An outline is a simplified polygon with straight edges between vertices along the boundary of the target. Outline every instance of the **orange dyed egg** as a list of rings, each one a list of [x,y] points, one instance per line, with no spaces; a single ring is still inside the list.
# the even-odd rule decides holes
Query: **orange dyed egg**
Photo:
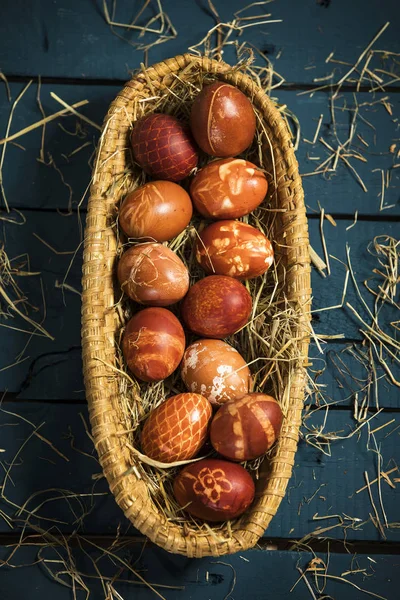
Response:
[[[184,393],[172,397],[165,401],[154,410],[150,414],[144,425],[141,437],[141,444],[143,452],[152,459],[167,463],[191,459],[197,454],[206,440],[209,422],[212,415],[211,406],[207,399],[198,394]]]
[[[245,223],[233,220],[214,222],[203,230],[197,243],[196,250],[196,258],[206,272],[219,274],[240,279],[248,279],[256,277],[266,272],[273,263],[274,254],[271,242],[260,230]]]
[[[250,162],[239,158],[228,158],[211,162],[198,172],[191,183],[190,194],[197,211],[206,218],[215,219],[234,219],[246,215],[259,206],[266,196],[268,185],[265,175],[257,166]]]

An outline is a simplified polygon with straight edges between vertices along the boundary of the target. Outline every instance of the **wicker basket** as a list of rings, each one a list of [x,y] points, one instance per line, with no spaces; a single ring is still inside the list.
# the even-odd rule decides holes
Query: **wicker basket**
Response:
[[[251,508],[239,519],[219,530],[219,534],[205,530],[194,533],[185,525],[167,522],[151,499],[144,482],[133,474],[125,475],[131,464],[131,456],[126,447],[126,440],[118,410],[118,379],[112,369],[116,363],[116,334],[122,325],[117,310],[114,280],[117,239],[115,224],[116,206],[127,190],[126,186],[112,185],[117,176],[125,172],[130,157],[128,140],[133,114],[133,100],[138,93],[142,98],[154,96],[154,90],[161,90],[171,76],[193,68],[199,73],[207,73],[236,86],[249,97],[262,116],[269,142],[264,151],[273,154],[276,186],[272,181],[271,200],[279,210],[274,215],[274,232],[275,252],[285,269],[284,293],[286,298],[296,309],[297,319],[293,328],[293,336],[303,357],[307,356],[311,289],[308,229],[301,181],[290,135],[286,123],[272,101],[250,77],[222,62],[185,54],[154,65],[128,82],[111,105],[105,120],[92,184],[86,225],[83,276],[82,334],[84,375],[94,441],[105,476],[118,504],[136,528],[164,549],[190,557],[217,556],[244,550],[255,545],[275,514],[284,495],[291,473],[297,446],[305,383],[305,361],[299,360],[290,383],[290,404],[272,460],[263,463],[257,485],[256,498]]]

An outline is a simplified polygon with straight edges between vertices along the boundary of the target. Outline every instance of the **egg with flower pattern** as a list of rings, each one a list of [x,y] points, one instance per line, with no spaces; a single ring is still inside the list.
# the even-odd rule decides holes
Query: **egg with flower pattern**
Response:
[[[179,473],[174,482],[173,489],[176,500],[189,514],[202,519],[215,522],[228,520],[240,516],[251,504],[254,498],[255,490],[254,482],[250,475],[242,466],[219,459],[205,459],[187,466]]]
[[[211,339],[200,339],[191,344],[186,350],[182,359],[181,376],[185,384],[190,391],[199,393],[206,397],[212,404],[220,405],[227,401],[248,394],[250,382],[250,372],[245,360],[236,349],[221,340]]]
[[[274,261],[274,254],[271,242],[260,230],[245,223],[233,220],[225,220],[213,223],[203,230],[197,243],[196,250],[196,256],[197,260],[207,273],[214,273],[240,279],[250,279],[261,275],[267,271]]]
[[[189,130],[176,118],[170,115],[157,113],[153,113],[143,117],[136,122],[131,135],[131,141],[134,158],[146,173],[154,177],[171,181],[179,181],[183,179],[196,167],[198,159],[197,151]]]
[[[141,436],[141,444],[143,452],[152,459],[166,463],[191,459],[199,452],[207,437],[208,425],[212,415],[211,405],[207,399],[199,394],[183,393],[174,396],[166,400],[154,410],[150,414],[144,425]]]

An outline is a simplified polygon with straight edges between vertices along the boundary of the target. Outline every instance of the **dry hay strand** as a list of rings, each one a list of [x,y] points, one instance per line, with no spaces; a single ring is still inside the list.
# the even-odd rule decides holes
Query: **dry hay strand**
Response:
[[[307,326],[300,332],[298,325],[308,308],[289,301],[285,294],[286,272],[282,259],[278,259],[276,263],[264,276],[244,282],[253,299],[253,310],[248,325],[226,340],[243,355],[253,374],[253,390],[268,393],[277,398],[286,416],[290,405],[290,389],[294,377],[306,362],[307,356],[301,355],[300,344],[308,341],[309,331]],[[167,398],[186,390],[177,371],[167,380],[151,384],[139,382],[128,372],[121,350],[121,341],[125,325],[134,312],[143,307],[135,305],[117,290],[115,309],[121,326],[116,341],[116,367],[104,362],[109,373],[114,372],[119,388],[118,396],[115,400],[121,435],[129,441],[124,445],[131,465],[128,473],[134,473],[136,478],[144,482],[152,500],[167,522],[183,524],[187,535],[203,532],[219,543],[230,530],[230,522],[211,526],[188,517],[176,503],[172,493],[172,483],[177,469],[160,464],[152,466],[138,451],[141,427],[148,414]],[[172,73],[166,77],[163,85],[153,81],[148,94],[137,91],[133,103],[133,121],[150,112],[161,112],[175,116],[184,122],[188,121],[191,102],[203,86],[215,80],[215,76],[198,70],[196,58],[179,75]],[[278,207],[275,167],[270,141],[261,115],[257,112],[257,140],[243,157],[258,165],[265,172],[270,184],[269,198],[254,212],[242,219],[260,229],[271,239],[275,238],[280,221],[279,212],[286,210]],[[195,259],[194,248],[198,233],[205,225],[205,220],[195,216],[188,228],[169,243],[168,247],[177,253],[189,270],[191,285],[204,275]],[[133,189],[145,183],[147,177],[137,165],[130,161],[120,173],[116,171],[106,195],[114,205],[115,198],[121,199]],[[100,163],[101,148],[109,127],[113,127],[113,114],[106,120],[100,141],[93,178],[94,185],[106,162],[116,155],[112,153]],[[129,242],[118,229],[118,214],[115,210],[115,220],[112,226],[117,236],[118,257]],[[246,465],[258,479],[261,458]],[[251,60],[234,68],[252,74]],[[199,163],[199,169],[210,159],[202,156]],[[273,449],[267,455],[267,461],[275,455]],[[189,334],[187,341],[188,346],[195,338]],[[128,148],[121,148],[120,152],[129,152]],[[171,310],[176,313],[177,307],[171,306]]]

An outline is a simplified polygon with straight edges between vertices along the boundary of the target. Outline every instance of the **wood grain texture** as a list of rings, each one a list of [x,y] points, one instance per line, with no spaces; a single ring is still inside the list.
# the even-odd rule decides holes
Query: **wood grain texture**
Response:
[[[9,464],[27,437],[32,436],[20,453],[18,463],[10,472],[15,487],[9,478],[3,493],[13,502],[21,505],[34,493],[26,508],[31,511],[37,510],[32,522],[45,527],[50,523],[45,518],[56,519],[56,527],[67,533],[77,528],[87,534],[114,534],[119,523],[122,533],[132,535],[135,531],[116,504],[104,478],[98,478],[101,471],[91,441],[87,436],[81,415],[88,424],[88,415],[86,407],[61,402],[57,404],[41,402],[22,403],[8,402],[2,405],[5,410],[21,415],[37,426],[43,424],[37,432],[53,444],[66,458],[62,457],[46,443],[32,433],[34,428],[11,414],[0,412],[0,423],[2,435],[1,446],[7,451],[2,454],[2,461]],[[383,541],[369,518],[372,508],[367,489],[355,495],[357,490],[365,486],[364,472],[367,471],[371,482],[377,477],[377,461],[372,442],[367,450],[367,426],[358,435],[332,443],[330,457],[301,440],[292,477],[288,486],[288,492],[270,526],[266,538],[299,539],[319,528],[332,527],[327,534],[335,539],[362,540]],[[381,448],[383,459],[382,469],[388,471],[400,462],[398,436],[399,414],[388,410],[372,419],[369,426],[373,430],[395,419],[391,424],[376,432],[376,439]],[[357,427],[350,409],[329,411],[325,431],[345,436]],[[389,524],[398,522],[399,485],[394,489],[382,480],[382,496]],[[322,426],[324,415],[322,411],[306,421],[308,426]],[[400,541],[399,528],[385,529],[388,541]],[[0,506],[10,517],[15,513],[15,509],[2,500]],[[378,486],[372,484],[373,499],[379,509]],[[0,533],[12,533],[6,522],[0,519]],[[64,498],[69,494],[84,494],[78,498]],[[312,518],[317,514],[328,518],[319,521]],[[344,515],[362,520],[354,522],[345,519]],[[394,472],[389,476],[393,479],[399,475]]]

